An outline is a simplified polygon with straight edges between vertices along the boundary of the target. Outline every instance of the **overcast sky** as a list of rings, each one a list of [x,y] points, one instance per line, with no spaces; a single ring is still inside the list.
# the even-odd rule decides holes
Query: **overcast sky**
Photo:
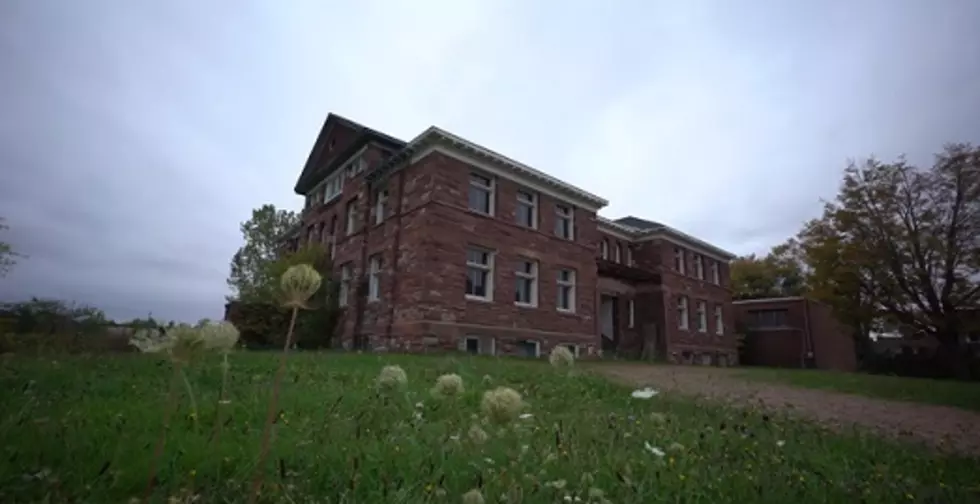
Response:
[[[298,210],[302,201],[291,190],[326,113],[332,111],[407,140],[433,123],[609,199],[605,217],[635,215],[662,221],[737,253],[761,252],[796,232],[802,221],[819,213],[819,199],[833,196],[845,160],[874,154],[888,159],[905,152],[913,161],[925,161],[947,141],[980,141],[980,0],[782,1],[673,1],[380,0],[351,2],[258,0],[108,1],[2,0],[0,8],[0,213],[13,228],[1,237],[29,256],[0,284],[0,300],[53,296],[99,306],[115,317],[153,316],[189,320],[222,315],[229,259],[241,242],[238,224],[263,202]]]

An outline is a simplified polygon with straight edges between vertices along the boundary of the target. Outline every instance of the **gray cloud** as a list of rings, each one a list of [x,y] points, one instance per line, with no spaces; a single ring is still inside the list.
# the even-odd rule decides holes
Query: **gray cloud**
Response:
[[[5,237],[30,256],[0,283],[0,300],[46,295],[95,304],[119,318],[146,315],[190,320],[221,315],[229,257],[240,244],[238,223],[264,202],[295,209],[301,203],[290,190],[326,112],[335,111],[403,138],[434,123],[596,192],[613,202],[605,216],[638,215],[665,222],[739,253],[760,252],[797,231],[801,222],[820,213],[819,197],[832,197],[846,158],[876,154],[888,159],[902,153],[925,163],[944,141],[980,140],[980,40],[974,31],[980,3],[969,0],[828,2],[619,2],[615,10],[592,2],[531,3],[512,0],[437,1],[385,0],[358,2],[150,2],[17,0],[0,3],[0,212],[13,228]]]

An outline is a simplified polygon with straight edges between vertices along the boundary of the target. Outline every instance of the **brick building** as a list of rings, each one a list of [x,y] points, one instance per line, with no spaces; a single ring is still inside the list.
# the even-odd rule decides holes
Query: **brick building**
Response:
[[[663,224],[632,217],[610,220],[596,216],[607,200],[433,126],[408,143],[330,113],[323,126],[294,190],[307,198],[300,229],[288,239],[288,247],[319,241],[331,251],[346,315],[338,335],[343,345],[416,351],[428,348],[461,349],[476,353],[542,355],[556,345],[568,345],[579,355],[593,355],[598,350],[701,363],[735,364],[736,355],[728,265],[734,255]]]
[[[746,333],[746,346],[743,357],[745,364],[781,367],[831,369],[845,371],[857,370],[857,362],[854,339],[847,327],[837,321],[828,305],[801,297],[785,297],[734,301],[736,325]]]

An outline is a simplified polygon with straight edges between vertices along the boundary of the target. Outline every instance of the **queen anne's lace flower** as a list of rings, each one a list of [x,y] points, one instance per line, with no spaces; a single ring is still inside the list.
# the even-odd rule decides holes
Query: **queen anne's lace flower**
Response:
[[[485,500],[482,494],[479,489],[474,489],[462,495],[462,500],[463,504],[484,504]]]
[[[484,393],[481,406],[484,413],[491,421],[499,424],[506,423],[516,418],[524,407],[524,403],[520,394],[516,391],[507,387],[498,387]]]
[[[464,390],[463,379],[457,374],[445,374],[437,378],[435,385],[431,391],[434,396],[441,397],[452,397],[462,394]]]
[[[559,367],[568,367],[573,365],[575,358],[571,351],[565,346],[560,345],[553,348],[549,356],[549,361],[552,366]]]
[[[400,366],[394,365],[389,365],[384,367],[383,367],[377,379],[377,383],[379,387],[387,389],[399,388],[407,383],[407,374]]]
[[[281,276],[281,286],[284,297],[285,305],[292,307],[304,307],[309,299],[320,287],[322,280],[321,275],[311,266],[307,264],[299,264],[301,265],[292,266]]]
[[[639,399],[649,399],[659,394],[660,392],[650,387],[646,387],[642,389],[635,390],[631,393],[631,397]]]

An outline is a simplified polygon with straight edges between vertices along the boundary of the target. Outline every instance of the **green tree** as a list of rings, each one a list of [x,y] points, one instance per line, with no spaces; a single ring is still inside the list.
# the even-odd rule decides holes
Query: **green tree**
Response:
[[[765,257],[759,257],[753,254],[735,259],[730,266],[733,297],[739,300],[803,295],[805,289],[804,274],[800,263],[791,252],[791,244],[783,244],[773,248]]]
[[[280,258],[282,237],[299,225],[299,216],[294,212],[276,209],[274,205],[267,204],[253,210],[251,219],[242,223],[240,227],[245,243],[233,256],[230,267],[230,275],[227,282],[233,293],[227,300],[237,300],[245,302],[259,302],[271,300],[276,292],[278,277],[272,269],[273,264]]]
[[[828,254],[830,258],[819,256],[827,263],[840,262],[839,272],[843,272],[838,288],[853,296],[861,296],[869,304],[861,308],[874,316],[885,317],[937,338],[944,354],[959,374],[967,372],[960,341],[966,330],[962,309],[980,306],[980,149],[964,144],[947,145],[929,169],[921,169],[900,159],[892,163],[884,163],[872,158],[860,165],[852,163],[846,168],[838,197],[826,207],[825,214],[808,228],[823,238],[812,241],[811,254]],[[837,249],[831,254],[816,245]]]
[[[11,244],[0,240],[0,278],[4,277],[12,268],[16,263],[18,258],[22,258],[23,256],[15,251],[14,250]],[[9,226],[4,223],[5,219],[0,216],[0,232],[9,229]]]

